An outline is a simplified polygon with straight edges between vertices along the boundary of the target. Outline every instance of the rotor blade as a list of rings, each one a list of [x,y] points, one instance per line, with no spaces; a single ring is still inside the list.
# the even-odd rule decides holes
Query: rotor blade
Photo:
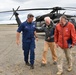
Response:
[[[14,15],[15,14],[13,14],[10,19],[11,20]]]
[[[20,6],[15,11],[31,11],[31,10],[52,10],[54,12],[59,10],[72,10],[72,11],[76,11],[76,7],[31,8],[31,9],[19,9]],[[12,10],[9,10],[9,11],[1,11],[0,13],[14,12]],[[19,9],[19,10],[18,9]]]
[[[54,7],[52,8],[38,8],[26,9],[21,9],[17,11],[25,11],[36,10],[66,10],[64,8],[58,7]]]
[[[62,8],[69,9],[76,9],[76,7],[64,7]]]
[[[15,10],[14,9],[13,7],[13,14],[10,19],[11,20],[14,15]]]
[[[1,11],[0,13],[4,13],[11,12],[13,11],[11,10],[7,11]]]
[[[67,9],[65,10],[72,11],[76,11],[76,9]]]
[[[17,7],[16,12],[20,7],[19,5],[18,8]]]
[[[50,10],[54,8],[35,8],[27,9],[23,9],[17,10],[20,8],[18,7],[16,11],[26,11],[37,10]],[[0,13],[3,13],[12,12],[14,11],[11,10],[7,11],[1,11]]]
[[[50,10],[54,8],[33,8],[31,9],[21,9],[17,11],[26,11],[37,10]]]
[[[13,13],[15,11],[13,7]]]

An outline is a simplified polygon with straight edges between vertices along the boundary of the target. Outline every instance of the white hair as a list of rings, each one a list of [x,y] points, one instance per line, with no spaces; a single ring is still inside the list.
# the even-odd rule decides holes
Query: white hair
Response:
[[[53,20],[49,18],[51,17],[45,17],[44,20],[44,21],[48,20],[51,21]]]

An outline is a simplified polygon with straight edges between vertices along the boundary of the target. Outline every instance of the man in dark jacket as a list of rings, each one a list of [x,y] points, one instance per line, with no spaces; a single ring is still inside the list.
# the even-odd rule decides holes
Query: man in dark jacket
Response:
[[[42,61],[41,66],[43,66],[47,64],[46,55],[48,51],[49,47],[50,48],[52,55],[52,59],[53,57],[54,64],[56,64],[57,58],[55,50],[54,36],[54,26],[52,20],[51,21],[50,17],[45,17],[44,20],[46,24],[45,29],[45,36],[44,49],[42,57]]]

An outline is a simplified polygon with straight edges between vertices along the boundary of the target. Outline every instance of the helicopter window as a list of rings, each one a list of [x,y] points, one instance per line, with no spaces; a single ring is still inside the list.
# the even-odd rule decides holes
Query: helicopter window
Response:
[[[36,27],[40,27],[46,22],[42,21],[40,22],[36,22]]]
[[[42,22],[37,22],[36,25],[36,27],[40,27],[41,23]]]
[[[67,21],[70,21],[74,26],[76,30],[76,24],[75,19],[70,19]]]

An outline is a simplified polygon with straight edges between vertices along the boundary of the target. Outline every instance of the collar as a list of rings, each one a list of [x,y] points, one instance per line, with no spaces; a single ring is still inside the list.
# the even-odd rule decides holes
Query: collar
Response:
[[[60,24],[60,26],[64,27],[69,23],[67,21],[66,24],[63,26]]]
[[[26,20],[27,23],[30,24],[33,22],[29,22]]]

